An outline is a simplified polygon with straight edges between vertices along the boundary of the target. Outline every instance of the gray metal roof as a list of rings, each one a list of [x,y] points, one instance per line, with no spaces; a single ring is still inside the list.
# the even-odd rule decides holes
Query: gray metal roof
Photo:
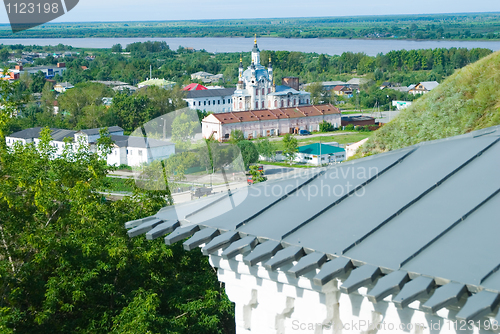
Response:
[[[37,139],[40,137],[40,133],[43,128],[41,127],[34,127],[36,128],[31,128],[20,131],[5,137],[24,139]],[[72,138],[77,131],[54,128],[50,128],[51,132],[52,140],[57,141],[62,141],[68,137]]]
[[[94,128],[92,129],[84,129],[79,131],[79,132],[84,133],[88,135],[98,135],[100,132],[101,128]],[[118,126],[110,126],[112,127],[108,127],[108,132],[111,134],[118,132],[122,132],[124,131],[123,128],[122,128]]]
[[[148,138],[131,136],[111,135],[110,137],[117,147],[122,147],[143,148],[147,148],[167,146],[176,145],[172,142],[166,141]]]
[[[367,295],[376,302],[393,293],[392,303],[404,308],[417,299],[421,301],[423,310],[433,312],[451,305],[460,309],[455,319],[477,319],[492,313],[500,302],[500,245],[498,241],[500,204],[500,125],[456,137],[429,142],[303,174],[295,178],[264,182],[251,187],[184,205],[182,214],[170,222],[161,220],[160,213],[148,219],[169,226],[177,222],[180,227],[165,239],[167,243],[195,234],[184,245],[187,250],[204,244],[203,253],[209,254],[224,248],[223,257],[229,258],[242,253],[245,264],[254,265],[260,262],[269,270],[276,270],[288,264],[295,264],[286,272],[297,277],[315,270],[314,283],[320,285],[342,275],[348,275],[339,290],[349,294],[361,287],[369,285],[373,288]],[[162,211],[175,211],[176,207],[167,207]],[[127,226],[141,226],[141,221]]]
[[[234,93],[235,89],[236,88],[224,88],[222,89],[208,89],[204,90],[188,91],[186,95],[186,98],[195,98],[214,97],[223,97],[230,96]]]

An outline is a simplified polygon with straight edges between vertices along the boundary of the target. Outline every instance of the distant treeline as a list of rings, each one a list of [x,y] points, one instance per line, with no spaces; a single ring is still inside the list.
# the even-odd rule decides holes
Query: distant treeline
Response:
[[[480,14],[450,14],[344,17],[308,18],[253,19],[237,20],[209,20],[187,21],[98,23],[50,23],[14,34],[8,29],[0,29],[0,38],[67,38],[106,37],[249,37],[253,35],[292,38],[337,38],[406,39],[429,40],[454,39],[466,40],[475,39],[500,39],[500,13],[482,13]]]

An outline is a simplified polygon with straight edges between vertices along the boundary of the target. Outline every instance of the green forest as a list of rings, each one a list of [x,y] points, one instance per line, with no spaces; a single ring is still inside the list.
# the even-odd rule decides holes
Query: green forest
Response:
[[[500,38],[500,32],[499,13],[471,13],[465,14],[394,15],[378,16],[300,18],[241,19],[237,20],[201,20],[146,22],[49,23],[27,30],[13,34],[8,25],[0,26],[0,38],[74,38],[97,37],[253,37],[254,33],[261,37],[312,38],[351,38],[436,40],[449,39],[472,40],[482,39],[487,40],[495,40]]]

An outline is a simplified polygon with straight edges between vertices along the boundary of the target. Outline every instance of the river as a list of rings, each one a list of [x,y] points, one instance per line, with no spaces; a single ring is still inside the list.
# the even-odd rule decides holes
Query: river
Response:
[[[391,40],[333,39],[298,39],[276,38],[259,38],[258,43],[260,50],[313,52],[334,55],[339,55],[345,52],[363,52],[371,56],[381,53],[386,53],[392,50],[401,50],[441,48],[486,48],[496,51],[500,50],[500,41],[425,41]],[[10,45],[14,44],[33,45],[56,45],[60,43],[78,48],[109,48],[115,44],[120,44],[124,47],[132,42],[157,41],[165,41],[174,51],[180,46],[193,48],[197,50],[204,49],[210,52],[246,52],[252,49],[253,39],[249,38],[234,38],[226,37],[224,38],[64,38],[56,39],[52,38],[44,39],[0,39],[1,44]]]

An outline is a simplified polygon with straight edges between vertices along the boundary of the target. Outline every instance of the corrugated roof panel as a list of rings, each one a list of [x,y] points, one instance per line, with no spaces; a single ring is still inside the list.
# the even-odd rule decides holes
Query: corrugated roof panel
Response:
[[[344,255],[384,267],[396,269],[408,258],[418,251],[434,238],[451,226],[464,215],[487,198],[491,193],[500,188],[500,177],[494,177],[497,173],[500,162],[500,143],[497,143],[458,172],[418,201],[416,205],[410,207],[393,219]],[[478,139],[478,150],[491,142],[494,138],[484,138]]]
[[[406,149],[392,154],[366,159],[355,164],[345,163],[330,169],[323,175],[312,181],[299,191],[276,204],[272,209],[264,212],[241,227],[238,231],[254,235],[279,240],[304,224],[316,214],[344,198],[357,187],[376,177],[377,173],[385,170],[407,155],[412,150]],[[262,195],[262,199],[266,200],[266,194],[283,193],[284,189],[263,183],[265,191]],[[307,236],[314,240],[318,238],[317,231],[322,231],[323,235],[330,235],[323,230],[309,231]],[[290,238],[295,245],[301,246],[302,234],[298,239]],[[309,243],[309,247],[314,247],[315,241]]]
[[[439,145],[424,145],[418,146],[417,150],[375,181],[367,185],[363,194],[351,197],[319,216],[302,228],[286,238],[285,242],[295,245],[313,245],[315,250],[331,254],[341,254],[369,236],[414,203],[418,204],[420,198],[426,195],[429,190],[459,168],[463,164],[476,155],[478,151],[490,145],[497,138],[489,137],[483,137],[475,140],[462,139],[442,141]],[[378,242],[375,248],[371,248],[370,252],[375,252],[382,246]],[[340,233],[328,233],[324,231],[343,231]],[[305,212],[316,212],[312,206],[310,211]],[[364,262],[364,256],[358,259]],[[394,239],[401,235],[393,235]],[[356,166],[362,166],[360,161]]]
[[[320,172],[318,171],[302,173],[301,176],[293,178],[259,183],[243,190],[238,190],[234,192],[235,198],[239,198],[246,194],[245,199],[236,201],[238,204],[237,209],[232,209],[232,204],[226,200],[222,202],[210,209],[211,214],[206,211],[201,212],[196,216],[194,215],[188,219],[193,222],[198,222],[203,225],[227,230],[235,229],[241,224],[258,215],[286,195],[284,192],[273,192],[267,188],[274,187],[281,189],[286,189],[287,193],[291,193]]]
[[[500,263],[500,242],[499,244],[500,226],[498,220],[500,209],[500,195],[498,192],[494,197],[482,205],[480,209],[473,213],[450,231],[406,264],[403,269],[412,272],[416,272],[435,277],[448,278],[458,282],[475,285],[480,285],[483,278]],[[486,280],[484,286],[488,287],[490,283],[499,288],[500,281],[493,282],[492,277]],[[492,222],[492,217],[496,217],[496,221]],[[500,177],[497,173],[496,178]]]

